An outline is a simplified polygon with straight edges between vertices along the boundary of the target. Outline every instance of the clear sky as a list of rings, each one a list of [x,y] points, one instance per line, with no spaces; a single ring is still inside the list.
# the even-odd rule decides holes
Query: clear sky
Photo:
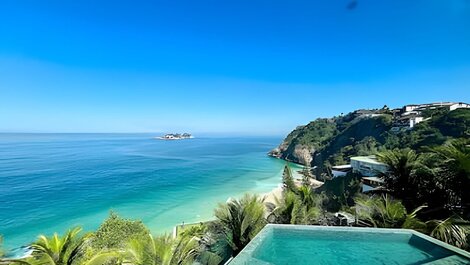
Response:
[[[152,1],[47,1],[3,0],[0,4],[0,132],[197,132],[283,135],[298,125],[320,117],[326,117],[360,108],[396,107],[409,103],[444,101],[470,101],[470,0],[378,0],[278,1],[274,0]]]

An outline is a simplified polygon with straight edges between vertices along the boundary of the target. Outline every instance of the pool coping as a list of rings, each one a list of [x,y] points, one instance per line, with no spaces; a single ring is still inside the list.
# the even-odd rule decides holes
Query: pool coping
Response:
[[[276,229],[301,230],[314,230],[343,231],[384,233],[411,234],[421,238],[448,250],[453,252],[470,260],[470,253],[424,234],[411,229],[382,228],[349,227],[329,226],[303,225],[275,224],[267,224],[250,242],[237,256],[232,259],[229,263],[234,265],[238,264],[242,264],[243,259],[246,260],[251,257],[253,253],[262,242],[265,235]]]

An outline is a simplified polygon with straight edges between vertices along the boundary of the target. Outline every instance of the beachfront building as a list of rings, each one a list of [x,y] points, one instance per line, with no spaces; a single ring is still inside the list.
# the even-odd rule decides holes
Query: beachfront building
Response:
[[[365,193],[373,191],[377,191],[382,189],[384,182],[383,178],[378,177],[374,176],[375,177],[363,177],[362,180],[362,192]]]
[[[352,172],[362,174],[362,192],[369,192],[378,190],[382,189],[384,181],[380,175],[386,173],[388,169],[387,165],[378,161],[375,156],[359,156],[351,158],[351,162]]]
[[[387,165],[378,161],[375,156],[357,156],[355,157],[351,157],[349,165],[341,165],[333,166],[331,172],[333,178],[342,177],[346,176],[350,172],[362,175],[362,192],[376,191],[382,189],[384,181],[381,175],[387,172],[388,168]]]
[[[351,157],[351,164],[352,172],[354,173],[358,173],[364,176],[369,177],[373,177],[381,174],[387,172],[387,165],[378,161],[375,156],[358,156],[354,157]]]
[[[352,169],[351,165],[340,165],[336,166],[333,166],[331,171],[332,175],[333,178],[346,176]]]

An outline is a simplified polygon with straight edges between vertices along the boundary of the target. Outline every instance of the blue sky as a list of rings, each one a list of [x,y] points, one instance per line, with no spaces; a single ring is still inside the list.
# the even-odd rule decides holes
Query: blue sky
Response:
[[[252,0],[198,1],[42,1],[5,0],[0,3],[0,132],[178,132],[283,135],[298,125],[320,117],[326,117],[360,108],[377,108],[385,104],[396,107],[409,103],[436,101],[470,101],[470,1],[464,0],[358,0],[355,8],[347,9],[349,1],[258,1]]]

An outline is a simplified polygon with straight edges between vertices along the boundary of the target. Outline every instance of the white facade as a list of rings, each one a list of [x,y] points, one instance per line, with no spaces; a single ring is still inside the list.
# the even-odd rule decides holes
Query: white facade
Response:
[[[381,189],[383,184],[384,184],[384,180],[382,178],[376,177],[363,177],[362,180],[362,192],[367,192]]]
[[[405,105],[402,109],[404,113],[404,115],[409,112],[418,112],[422,111],[426,109],[434,109],[441,108],[445,107],[452,111],[453,110],[460,108],[470,108],[470,104],[468,104],[460,102],[438,102],[436,103],[416,104],[409,105]]]
[[[416,117],[410,118],[409,123],[410,128],[412,128],[417,124],[423,121],[425,119],[422,117],[418,117],[420,116]]]
[[[407,112],[408,112],[412,111],[420,106],[421,105],[405,105],[404,107],[404,111]]]
[[[449,109],[451,111],[461,108],[470,108],[470,104],[459,102],[461,103],[455,103],[450,106]]]
[[[331,171],[332,175],[333,178],[346,176],[352,169],[351,165],[340,165],[336,166],[333,166]]]
[[[352,171],[356,173],[360,173],[361,175],[370,177],[379,175],[381,173],[385,173],[388,169],[387,165],[376,160],[375,156],[360,156],[356,157],[352,157],[351,159],[351,163]]]
[[[347,172],[340,171],[334,170],[332,170],[332,176],[333,178],[345,176],[347,175]]]

